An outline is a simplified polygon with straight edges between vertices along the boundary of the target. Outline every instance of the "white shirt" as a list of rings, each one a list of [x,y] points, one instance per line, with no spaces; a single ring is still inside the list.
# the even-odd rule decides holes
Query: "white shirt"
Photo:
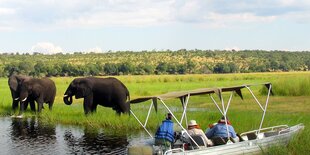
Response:
[[[186,131],[190,134],[189,135],[201,135],[203,139],[209,146],[213,146],[213,142],[207,138],[205,134],[201,129],[194,128]],[[186,138],[190,139],[189,138],[187,134],[185,134],[185,138]]]

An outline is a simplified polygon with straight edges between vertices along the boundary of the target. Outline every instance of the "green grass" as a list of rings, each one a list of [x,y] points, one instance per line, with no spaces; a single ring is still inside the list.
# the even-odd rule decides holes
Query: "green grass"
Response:
[[[240,74],[227,74],[185,75],[161,75],[139,76],[116,76],[129,88],[131,99],[143,96],[153,95],[165,93],[173,91],[187,90],[208,87],[217,87],[232,86],[244,84],[252,84],[266,82],[272,82],[275,95],[270,98],[270,102],[264,124],[264,127],[282,124],[294,125],[300,123],[305,123],[305,130],[298,136],[294,138],[287,148],[283,149],[274,147],[265,152],[267,154],[304,154],[310,151],[310,148],[304,146],[310,146],[310,133],[309,135],[310,121],[310,72],[291,72],[287,73],[262,73]],[[109,128],[113,132],[123,131],[124,134],[138,130],[143,130],[133,116],[123,115],[117,116],[112,109],[98,106],[97,112],[87,117],[84,114],[83,110],[82,99],[74,100],[72,106],[64,105],[62,97],[67,87],[74,78],[72,77],[56,77],[51,79],[56,82],[57,92],[52,112],[49,112],[47,104],[39,117],[42,122],[53,124],[63,124],[83,126],[94,128]],[[237,132],[242,132],[258,128],[262,112],[259,107],[251,97],[250,93],[245,88],[243,91],[244,100],[241,100],[238,96],[234,96],[228,114]],[[219,113],[208,96],[196,96],[190,98],[190,103],[189,108],[195,108],[199,111],[189,111],[187,115],[188,119],[195,119],[203,129],[206,129],[207,125],[216,121],[221,117]],[[0,116],[7,116],[12,115],[11,104],[12,101],[6,78],[0,78]],[[150,117],[147,127],[154,131],[164,118],[166,112],[163,106],[159,105],[159,109],[162,109],[157,113],[153,112]],[[139,104],[135,104],[131,106],[138,117],[144,120],[150,104],[149,102]],[[178,118],[181,116],[181,109],[176,109],[181,107],[178,99],[167,101],[167,104],[175,111]],[[253,88],[254,93],[257,95],[260,102],[265,103],[265,93],[263,86]],[[28,110],[24,115],[29,116],[35,115]],[[227,101],[229,94],[223,97]]]

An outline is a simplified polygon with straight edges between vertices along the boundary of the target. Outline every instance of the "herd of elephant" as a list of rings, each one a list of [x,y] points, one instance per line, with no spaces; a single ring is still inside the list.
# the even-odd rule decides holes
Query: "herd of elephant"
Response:
[[[97,105],[101,105],[106,107],[110,107],[115,110],[117,114],[125,113],[129,113],[130,107],[130,101],[129,92],[126,86],[122,82],[117,79],[112,77],[107,78],[87,77],[82,78],[75,78],[70,84],[64,94],[63,99],[64,103],[68,105],[72,105],[72,98],[74,95],[76,99],[84,98],[83,106],[84,108],[84,113],[88,114],[96,111]],[[10,75],[8,82],[11,92],[13,102],[12,107],[14,111],[18,108],[18,105],[20,105],[20,110],[19,114],[20,116],[30,103],[31,111],[36,111],[35,101],[37,103],[37,111],[41,112],[44,103],[48,104],[50,110],[52,110],[53,104],[55,99],[56,91],[56,86],[54,82],[50,79],[46,77],[42,78],[35,78],[27,76],[21,75]]]

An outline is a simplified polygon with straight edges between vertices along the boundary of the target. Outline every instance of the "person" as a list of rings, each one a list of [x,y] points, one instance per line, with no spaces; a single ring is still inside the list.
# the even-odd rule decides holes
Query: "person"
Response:
[[[226,129],[225,117],[223,116],[218,122],[218,123],[208,130],[207,129],[206,136],[210,139],[212,139],[216,137],[220,137],[224,139],[226,141],[228,140],[227,127]],[[236,141],[238,141],[238,138],[234,129],[227,117],[226,116],[228,129],[229,133],[229,136],[233,138]]]
[[[209,146],[213,146],[213,144],[211,140],[207,138],[203,131],[200,127],[196,122],[195,120],[190,120],[190,121],[188,125],[188,131],[187,129],[188,134],[192,136],[193,135],[201,135],[205,143]],[[185,137],[189,139],[188,135],[186,133]]]
[[[168,113],[166,118],[162,123],[157,130],[156,134],[155,135],[155,145],[164,146],[166,150],[172,147],[171,146],[171,145],[174,141],[174,132],[173,127],[174,125],[172,120],[172,114],[170,113]]]

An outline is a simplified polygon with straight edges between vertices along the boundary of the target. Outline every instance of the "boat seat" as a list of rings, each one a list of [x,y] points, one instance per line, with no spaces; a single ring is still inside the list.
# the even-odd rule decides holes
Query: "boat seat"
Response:
[[[248,140],[252,140],[257,139],[257,137],[256,133],[253,132],[251,133],[246,134],[246,135],[248,139]]]
[[[202,136],[203,135],[191,135],[192,139],[200,146],[207,147],[207,145]],[[195,143],[191,140],[191,145],[193,148],[194,149],[198,149],[198,148]]]
[[[214,137],[213,139],[212,137],[212,141],[214,145],[214,146],[221,145],[223,145],[227,143],[228,139],[226,138],[218,137]]]
[[[236,134],[239,139],[239,142],[246,141],[239,135],[241,134],[236,133],[238,134]]]
[[[269,132],[265,132],[264,135],[266,137],[274,136],[279,134],[279,132],[277,131],[271,131]]]

